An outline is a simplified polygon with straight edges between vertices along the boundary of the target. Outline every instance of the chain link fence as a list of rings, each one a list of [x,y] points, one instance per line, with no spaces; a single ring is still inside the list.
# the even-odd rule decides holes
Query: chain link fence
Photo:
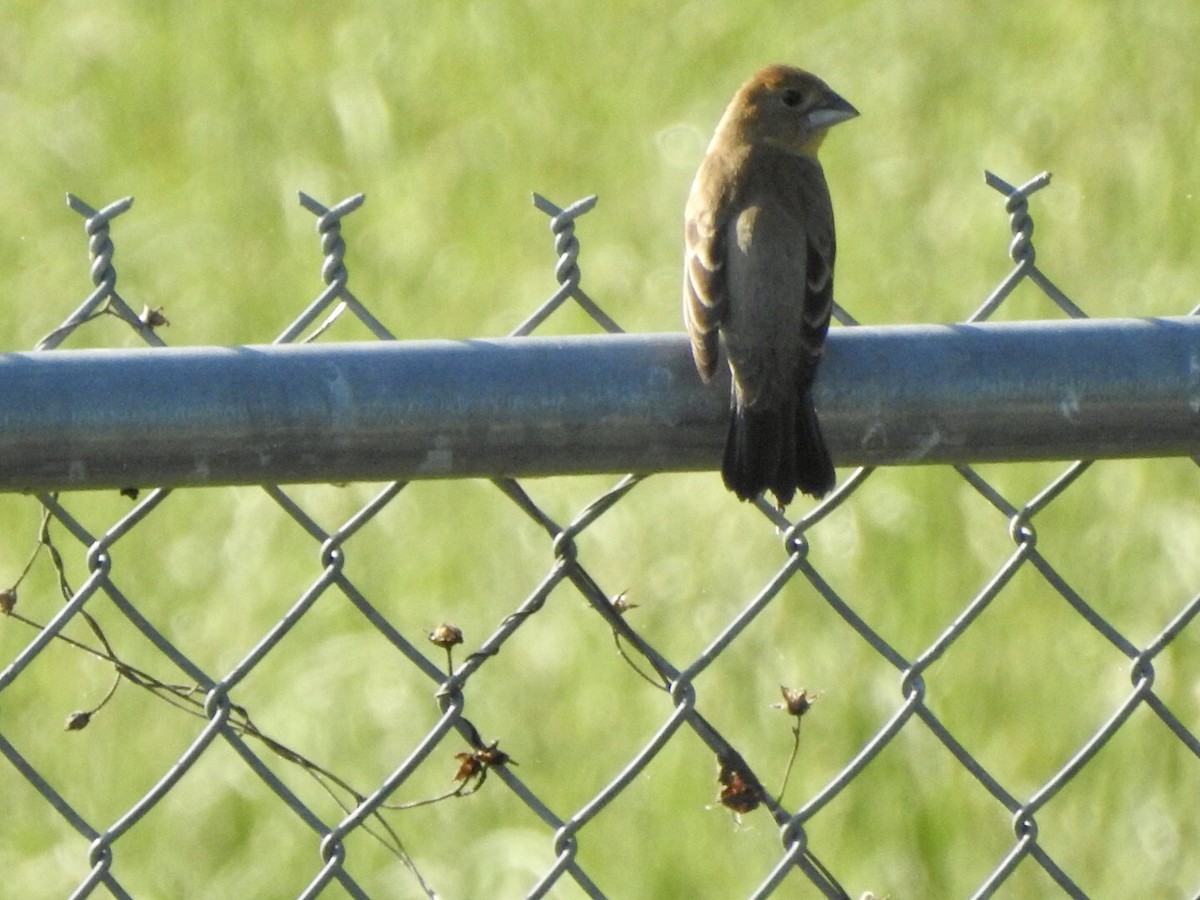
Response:
[[[949,465],[852,470],[828,499],[792,518],[763,501],[711,510],[714,521],[681,520],[678,495],[654,487],[703,475],[584,475],[562,495],[521,477],[464,482],[449,462],[438,479],[315,488],[273,484],[234,488],[225,546],[188,544],[189,502],[221,483],[220,472],[190,479],[209,488],[146,488],[155,434],[105,450],[119,462],[95,483],[79,468],[5,475],[7,485],[34,490],[41,511],[28,562],[1,596],[0,721],[7,869],[57,894],[190,895],[371,896],[670,896],[688,869],[717,896],[903,896],[917,884],[934,896],[1125,896],[1132,883],[1159,897],[1199,889],[1200,635],[1193,500],[1168,497],[1175,519],[1123,505],[1127,463],[1037,463],[1013,477],[1014,466],[968,464],[972,447],[938,451]],[[329,207],[301,194],[320,234],[326,289],[277,336],[275,344],[311,344],[351,317],[384,342],[395,337],[349,288],[341,223],[364,202],[361,194]],[[95,319],[116,317],[153,348],[164,346],[165,310],[130,306],[118,292],[111,228],[131,200],[96,209],[71,196],[88,235],[94,291],[36,349],[53,350]],[[582,287],[576,224],[596,198],[561,207],[535,196],[555,238],[557,289],[512,332],[523,339],[573,303],[609,335],[622,329]],[[1014,187],[989,174],[1011,219],[1013,268],[967,321],[989,320],[1020,286],[1033,285],[1067,318],[1085,314],[1036,264],[1028,202],[1049,176]],[[961,547],[923,544],[946,496],[974,510]],[[211,592],[200,609],[175,606],[191,553],[205,557]],[[264,532],[285,527],[300,564],[261,558],[256,519]],[[720,436],[713,428],[676,470],[715,464]],[[479,502],[503,505],[502,527],[472,530],[469,511]],[[62,721],[49,699],[97,692],[101,695]],[[580,657],[591,684],[557,682],[565,657]],[[473,596],[428,596],[444,569]],[[966,596],[946,595],[959,567],[980,585]],[[759,689],[780,670],[800,679],[768,698]],[[557,471],[604,472],[567,454]],[[119,498],[62,489],[120,485]],[[102,727],[119,702],[127,704],[121,729]],[[1136,422],[1140,411],[1118,403],[1110,415]],[[1166,582],[1137,568],[1176,565]],[[715,521],[736,518],[737,547]],[[684,597],[653,603],[700,583],[704,595]],[[1136,442],[1153,424],[1116,430]],[[281,437],[277,457],[304,456]],[[868,568],[869,593],[847,571]],[[1122,454],[1095,437],[1096,457]],[[1179,440],[1197,446],[1194,417]],[[1141,532],[1133,547],[1111,533]],[[157,385],[136,383],[151,404]]]

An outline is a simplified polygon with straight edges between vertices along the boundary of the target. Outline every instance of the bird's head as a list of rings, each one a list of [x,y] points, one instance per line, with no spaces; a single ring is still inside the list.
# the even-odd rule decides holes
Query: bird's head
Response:
[[[728,123],[738,128],[744,139],[752,143],[764,143],[797,155],[815,156],[829,128],[859,115],[857,109],[816,76],[797,68],[774,64],[761,70],[742,86],[726,114],[734,120]]]

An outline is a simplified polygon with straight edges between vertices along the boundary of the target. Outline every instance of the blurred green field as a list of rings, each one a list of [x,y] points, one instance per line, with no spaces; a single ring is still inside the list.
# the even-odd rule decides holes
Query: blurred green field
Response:
[[[1200,302],[1195,249],[1200,243],[1199,6],[1193,1],[836,2],[551,3],[167,4],[9,1],[0,22],[0,349],[28,349],[89,293],[85,239],[67,190],[98,206],[131,194],[136,204],[114,227],[120,290],[133,306],[164,306],[173,346],[269,342],[320,289],[318,242],[298,189],[329,204],[362,190],[368,202],[345,223],[351,289],[402,339],[507,334],[553,289],[551,238],[531,191],[564,204],[594,192],[601,200],[580,224],[584,286],[627,331],[677,330],[683,200],[714,123],[736,86],[762,63],[793,62],[821,74],[863,114],[829,139],[823,155],[839,219],[838,299],[863,323],[946,322],[966,317],[1007,271],[1008,224],[984,168],[1017,183],[1048,169],[1055,181],[1032,202],[1040,267],[1093,316],[1181,316]],[[931,708],[1010,791],[1025,800],[1059,769],[1129,693],[1128,664],[1033,573],[1025,570],[926,677]],[[576,812],[650,739],[671,708],[616,656],[609,631],[571,590],[561,589],[470,685],[467,714],[521,764],[518,772],[560,816]],[[232,668],[321,571],[316,546],[260,490],[216,488],[177,493],[114,550],[114,577],[140,610],[214,676]],[[949,468],[879,470],[852,500],[810,534],[813,565],[903,654],[920,655],[1012,553],[1006,522]],[[797,580],[697,683],[703,709],[776,789],[790,749],[789,723],[774,709],[780,683],[818,690],[785,802],[796,808],[828,782],[902,703],[898,676]],[[580,538],[580,558],[608,592],[629,591],[634,626],[683,668],[785,560],[769,524],[706,473],[649,478]],[[810,844],[852,893],[902,898],[969,896],[1013,846],[1010,816],[916,723],[811,823]],[[470,653],[536,585],[553,563],[548,539],[489,483],[415,483],[347,548],[349,574],[411,640],[447,619],[463,627]],[[261,728],[369,792],[410,752],[438,717],[429,687],[341,598],[330,594],[234,694]],[[1200,884],[1200,764],[1145,708],[1038,817],[1041,843],[1091,897],[1190,897]],[[1040,548],[1074,589],[1141,647],[1158,633],[1200,585],[1200,500],[1192,461],[1100,462],[1036,520]],[[611,897],[745,897],[779,859],[778,830],[762,811],[735,822],[716,803],[716,763],[696,738],[682,735],[581,836],[580,862]],[[294,896],[320,867],[315,840],[221,743],[117,847],[116,875],[138,897]],[[199,731],[198,722],[126,684],[83,733],[61,731],[67,713],[100,702],[112,668],[57,644],[0,697],[0,729],[94,825],[110,824],[153,784]],[[498,783],[470,797],[396,814],[390,819],[426,879],[446,898],[522,896],[553,861],[552,834]],[[0,765],[0,896],[65,896],[86,876],[87,844],[5,763]],[[1193,625],[1157,662],[1156,692],[1194,733],[1200,725],[1200,634]],[[374,896],[421,897],[415,878],[375,843],[358,833],[349,841],[349,869]],[[16,578],[34,544],[39,512],[31,497],[2,497],[1,583]],[[563,524],[616,479],[592,477],[529,482],[526,487]],[[181,677],[102,600],[89,606],[126,658],[173,682]],[[359,485],[291,490],[332,529],[378,488]],[[984,467],[986,477],[1018,505],[1036,495],[1062,464]],[[456,764],[451,740],[394,799],[407,802],[448,790]],[[19,612],[45,622],[62,602],[44,560],[21,588]],[[66,504],[99,533],[130,506],[128,499],[72,495]],[[998,896],[1059,896],[1049,877],[1026,862]],[[333,823],[341,814],[310,778],[279,762],[282,778]],[[122,325],[101,319],[65,346],[132,346]],[[0,620],[0,666],[33,637],[15,620]],[[1054,316],[1049,303],[1025,289],[1001,318]],[[777,896],[816,896],[796,875]],[[588,327],[570,314],[549,324],[551,333]],[[73,547],[68,569],[77,586],[86,573]],[[349,322],[330,339],[366,337]],[[566,879],[551,896],[582,896]]]

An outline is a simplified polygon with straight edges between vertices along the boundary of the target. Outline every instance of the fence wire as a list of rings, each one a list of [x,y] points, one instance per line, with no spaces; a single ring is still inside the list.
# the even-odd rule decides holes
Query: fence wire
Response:
[[[820,529],[846,520],[882,473],[865,467],[847,474],[832,495],[794,519],[759,499],[745,542],[778,542],[783,560],[738,599],[739,608],[697,617],[700,650],[638,624],[640,571],[607,550],[615,526],[606,526],[652,479],[630,473],[564,514],[530,485],[508,477],[491,482],[491,496],[512,508],[519,550],[497,533],[467,556],[529,561],[528,589],[480,641],[453,621],[413,624],[439,606],[400,613],[391,592],[353,552],[355,540],[391,515],[420,530],[431,492],[454,492],[451,482],[373,486],[358,509],[280,484],[236,489],[248,515],[282,517],[317,561],[318,574],[294,593],[277,578],[247,574],[243,597],[216,596],[182,628],[153,593],[169,589],[176,560],[145,553],[161,529],[186,528],[189,490],[129,489],[125,508],[100,519],[82,495],[39,494],[41,517],[29,562],[0,599],[7,659],[0,675],[0,752],[8,762],[4,839],[32,858],[47,852],[76,895],[134,896],[162,854],[189,855],[154,842],[163,822],[190,816],[170,802],[186,779],[202,779],[208,804],[268,791],[283,807],[262,829],[306,830],[311,868],[278,873],[273,894],[315,897],[336,885],[351,896],[453,896],[456,869],[477,867],[498,896],[663,896],[664,882],[652,878],[654,843],[688,845],[710,806],[728,811],[730,837],[774,821],[773,851],[730,854],[748,896],[888,896],[898,861],[877,857],[869,843],[829,833],[835,812],[865,782],[866,808],[901,807],[890,819],[918,832],[941,813],[934,785],[974,794],[975,819],[940,824],[963,833],[944,895],[993,896],[1007,886],[1016,895],[1104,896],[1087,860],[1111,852],[1119,839],[1112,821],[1054,816],[1067,792],[1092,790],[1106,748],[1134,730],[1156,746],[1155,771],[1117,771],[1142,785],[1132,818],[1147,818],[1160,852],[1144,851],[1145,875],[1170,866],[1175,883],[1200,887],[1200,856],[1194,849],[1200,755],[1195,703],[1179,685],[1197,683],[1199,593],[1177,597],[1165,622],[1112,615],[1112,605],[1083,597],[1063,570],[1063,556],[1039,542],[1040,531],[1093,464],[1083,459],[1058,469],[1026,500],[993,473],[963,463],[948,470],[994,515],[993,566],[982,587],[947,611],[935,636],[914,649],[895,639],[894,616],[837,586],[846,579],[819,549],[837,540]],[[1079,668],[1109,675],[1120,661],[1128,687],[1098,682],[1090,731],[1065,739],[997,720],[991,737],[966,724],[946,695],[963,690],[980,706],[1007,690],[1005,672],[941,673],[975,631],[1002,641],[984,621],[993,609],[1031,595],[1054,609],[1045,622],[1106,662]],[[892,686],[886,700],[821,697],[821,688],[787,685],[776,699],[793,740],[782,783],[762,766],[764,734],[742,729],[720,707],[732,693],[710,675],[735,649],[763,639],[757,624],[795,604],[806,597],[794,633],[773,635],[778,643],[811,655],[804,623],[832,614],[839,643],[866,645],[878,665],[871,678]],[[292,635],[328,628],[354,614],[385,646],[390,668],[378,678],[363,676],[361,696],[339,696],[310,728],[326,736],[312,742],[284,710],[254,708],[262,680],[297,671],[277,662],[303,645]],[[615,683],[610,708],[575,708],[572,684],[543,684],[536,702],[537,735],[516,729],[484,672],[536,667],[565,620],[549,618],[550,599],[567,591],[600,617],[568,622],[606,638],[591,644],[597,676]],[[93,291],[36,349],[53,350],[94,319],[114,315],[151,347],[163,346],[164,310],[132,307],[118,292],[111,228],[132,206],[128,197],[97,210],[70,196],[88,234]],[[324,337],[347,315],[384,341],[395,337],[349,289],[342,222],[364,203],[361,194],[328,207],[301,194],[321,236],[323,291],[274,340],[296,344]],[[511,333],[530,336],[567,304],[576,304],[608,334],[622,329],[583,289],[576,224],[597,202],[593,196],[563,207],[535,195],[554,237],[556,290]],[[1013,268],[967,320],[989,320],[1019,285],[1034,285],[1067,317],[1085,315],[1036,263],[1028,198],[1050,182],[1046,174],[1015,187],[988,173],[1011,221]],[[68,716],[66,728],[90,747],[63,744],[35,697],[69,653],[100,661],[113,675],[101,700]],[[378,733],[394,765],[373,778],[336,752],[341,735],[370,727],[381,679],[409,685],[393,703],[397,734]],[[831,771],[818,767],[805,741],[838,702],[883,705],[882,721],[850,738],[851,752]],[[491,856],[459,836],[484,796],[507,791],[499,814],[541,846]],[[660,759],[703,771],[711,795],[647,820],[645,794]],[[635,515],[659,515],[676,565],[721,553],[740,568],[744,548],[710,547],[706,524],[670,522],[670,511],[638,507]],[[247,606],[287,609],[242,648],[216,653],[196,636]],[[122,685],[139,688],[148,736],[97,731],[96,721]],[[585,719],[602,722],[596,763],[555,753],[555,742]],[[870,774],[889,753],[909,755],[921,746],[912,781],[881,784]],[[202,895],[210,874],[176,862],[167,892]],[[40,564],[51,567],[63,603],[53,609],[24,581]],[[617,850],[596,822],[615,806],[635,838]],[[100,760],[139,773],[137,796],[116,791]],[[209,549],[223,566],[264,567],[253,549]],[[925,603],[900,581],[889,586],[891,609]],[[229,827],[259,845],[271,870],[270,847],[251,823]],[[403,869],[380,877],[372,843]],[[1033,782],[1012,760],[1030,755],[1044,774]],[[340,665],[379,656],[341,644]],[[632,710],[658,709],[649,732]],[[440,816],[413,826],[415,813],[436,809]],[[1021,665],[1045,665],[1031,646]],[[840,305],[835,316],[844,325],[858,324]],[[789,797],[788,783],[802,783],[803,798]],[[453,498],[436,515],[454,518]],[[322,689],[300,678],[300,694]],[[631,856],[615,867],[605,855]]]

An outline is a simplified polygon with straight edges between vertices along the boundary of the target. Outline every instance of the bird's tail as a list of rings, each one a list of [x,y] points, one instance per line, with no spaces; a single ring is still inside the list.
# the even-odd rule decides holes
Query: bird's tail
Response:
[[[805,391],[795,404],[766,409],[754,410],[735,402],[727,436],[722,471],[725,485],[742,500],[749,500],[770,489],[781,507],[791,502],[797,489],[819,499],[833,488],[836,478],[832,461],[824,442],[810,396]]]

